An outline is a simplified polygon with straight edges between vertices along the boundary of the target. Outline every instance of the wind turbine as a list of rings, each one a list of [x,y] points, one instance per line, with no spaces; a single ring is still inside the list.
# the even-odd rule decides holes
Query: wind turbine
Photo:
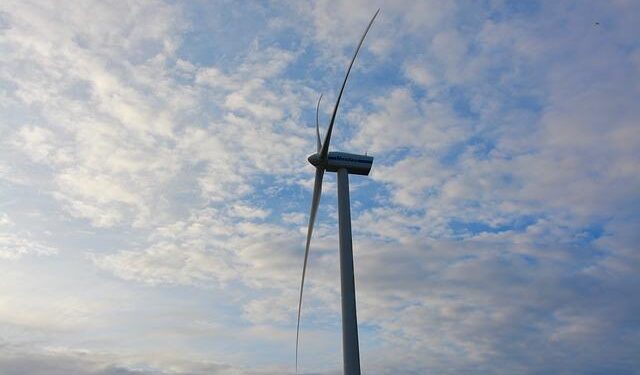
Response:
[[[320,141],[318,114],[322,94],[318,100],[316,113],[317,152],[308,157],[308,161],[316,168],[315,179],[306,242],[298,308],[296,340],[296,374],[298,370],[298,351],[301,309],[304,284],[309,252],[309,247],[321,194],[324,171],[337,172],[338,207],[339,217],[340,272],[341,284],[342,330],[343,358],[344,375],[360,375],[359,351],[353,261],[349,190],[349,174],[368,175],[374,158],[370,156],[339,152],[329,152],[329,145],[338,107],[352,67],[367,33],[372,25],[380,10],[379,8],[372,18],[362,36],[349,65],[333,111],[324,142]]]

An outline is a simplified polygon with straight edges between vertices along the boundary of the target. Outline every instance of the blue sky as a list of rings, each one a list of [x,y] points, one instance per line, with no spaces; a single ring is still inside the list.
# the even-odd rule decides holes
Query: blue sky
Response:
[[[297,298],[314,170],[305,160],[315,149],[315,101],[323,92],[322,123],[325,128],[348,61],[369,18],[379,6],[382,10],[361,51],[338,114],[332,148],[376,156],[370,177],[351,176],[352,218],[363,372],[370,374],[577,374],[636,374],[640,368],[639,238],[640,216],[640,42],[640,3],[633,1],[484,1],[163,2],[159,1],[96,2],[4,1],[0,9],[0,374],[154,374],[293,374]],[[328,174],[313,240],[302,321],[301,370],[308,374],[340,374],[341,364],[335,175]]]

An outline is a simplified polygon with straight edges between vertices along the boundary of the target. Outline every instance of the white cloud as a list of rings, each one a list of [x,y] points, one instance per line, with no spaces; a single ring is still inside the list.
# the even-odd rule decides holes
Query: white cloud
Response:
[[[231,211],[233,216],[242,218],[247,219],[263,219],[269,215],[269,211],[264,209],[256,208],[247,205],[237,204],[232,207]]]
[[[352,142],[353,147],[367,148],[372,152],[388,152],[401,147],[414,147],[432,153],[439,152],[455,143],[463,141],[472,135],[467,121],[457,116],[449,105],[441,102],[432,102],[425,100],[416,100],[407,88],[396,88],[387,96],[374,98],[373,102],[378,111],[370,114],[358,114],[359,130]]]
[[[0,213],[0,259],[6,259],[11,260],[18,259],[26,255],[54,255],[58,253],[57,249],[47,245],[37,240],[29,233],[15,228],[15,223],[10,219],[8,215],[4,213]]]
[[[141,365],[135,362],[140,358],[117,359],[113,354],[108,353],[77,350],[61,347],[42,350],[25,350],[21,348],[11,348],[0,353],[0,370],[7,375],[15,375],[28,373],[35,375],[59,375],[72,373],[79,375],[157,375],[174,374],[185,375],[190,374],[239,375],[268,375],[278,373],[271,371],[255,371],[238,368],[226,364],[207,362],[186,361],[176,362],[171,365],[163,363],[162,359],[156,359],[157,366]]]

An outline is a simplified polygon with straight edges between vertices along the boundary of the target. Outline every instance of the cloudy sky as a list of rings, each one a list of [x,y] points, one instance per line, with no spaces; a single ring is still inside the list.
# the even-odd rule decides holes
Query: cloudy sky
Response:
[[[307,218],[314,172],[305,157],[315,151],[315,100],[324,92],[321,120],[325,127],[348,60],[369,18],[379,6],[382,10],[359,56],[338,115],[332,148],[376,156],[370,177],[351,176],[355,264],[363,371],[368,374],[636,374],[640,373],[640,61],[640,1],[318,1],[314,2],[170,1],[5,1],[0,2],[0,374],[154,375],[291,374],[294,370],[295,320]],[[312,244],[301,336],[301,371],[308,374],[339,374],[341,362],[335,175],[328,174]]]

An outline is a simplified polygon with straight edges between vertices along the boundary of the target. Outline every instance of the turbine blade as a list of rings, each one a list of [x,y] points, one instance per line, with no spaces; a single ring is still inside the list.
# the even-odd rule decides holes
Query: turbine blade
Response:
[[[319,98],[317,103],[316,114],[316,121],[317,141],[317,152],[319,153],[321,150],[321,140],[319,130],[319,107],[322,97],[322,93]]]
[[[333,127],[340,101],[344,90],[352,67],[360,49],[367,34],[374,21],[380,10],[379,8],[372,18],[367,27],[361,38],[357,48],[352,59],[348,68],[336,102],[332,116],[330,122],[320,154],[320,158],[326,158],[328,154],[328,150]]]
[[[298,362],[298,349],[300,326],[301,309],[303,292],[305,278],[309,252],[310,242],[312,236],[313,228],[321,194],[324,169],[316,168],[316,173],[309,220],[304,257],[302,276],[299,299],[297,319],[296,344],[296,372],[297,374]]]

